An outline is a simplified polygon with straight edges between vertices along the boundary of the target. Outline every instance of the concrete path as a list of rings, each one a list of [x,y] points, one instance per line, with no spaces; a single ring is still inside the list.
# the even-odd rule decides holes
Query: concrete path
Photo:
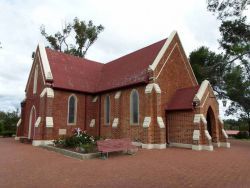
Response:
[[[0,187],[6,188],[11,187],[37,188],[42,187],[48,188],[53,187],[63,188],[64,187],[95,187],[110,188],[114,187],[118,188],[129,187],[127,188],[168,187],[243,187],[250,187],[250,141],[241,141],[231,140],[232,149],[225,149],[219,148],[212,152],[206,151],[194,151],[187,149],[168,148],[163,150],[139,150],[135,156],[125,155],[113,155],[107,160],[94,159],[82,161],[64,156],[60,154],[26,144],[20,143],[9,138],[0,138]]]

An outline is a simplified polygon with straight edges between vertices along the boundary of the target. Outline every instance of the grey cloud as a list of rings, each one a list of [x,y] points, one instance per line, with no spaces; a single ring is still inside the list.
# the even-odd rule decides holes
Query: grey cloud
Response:
[[[24,1],[14,0],[1,0],[0,5],[1,9],[0,14],[0,21],[1,25],[0,34],[0,40],[4,49],[0,49],[0,109],[7,109],[17,107],[24,96],[24,91],[29,72],[32,64],[31,55],[39,41],[45,42],[41,36],[39,29],[43,23],[51,34],[60,29],[64,21],[70,21],[76,16],[84,20],[93,20],[95,24],[101,24],[105,26],[105,30],[100,36],[96,43],[90,49],[87,55],[89,59],[105,62],[112,60],[135,50],[167,37],[175,28],[179,32],[185,49],[188,53],[204,43],[216,49],[217,24],[213,20],[213,16],[208,15],[205,7],[206,1],[195,0],[185,1],[181,0],[171,1],[162,0],[156,1],[129,0],[121,2],[114,0],[99,1],[87,0],[74,0],[70,1],[62,0],[48,0],[40,1],[28,0]]]

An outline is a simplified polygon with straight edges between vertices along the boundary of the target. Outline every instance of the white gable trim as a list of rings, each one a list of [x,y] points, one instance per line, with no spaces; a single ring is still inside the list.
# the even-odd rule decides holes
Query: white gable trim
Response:
[[[49,63],[47,55],[45,48],[45,46],[41,43],[40,42],[38,46],[40,54],[43,67],[45,76],[46,81],[47,80],[53,80],[53,78]]]
[[[198,102],[200,102],[201,101],[204,94],[206,90],[209,85],[210,84],[208,80],[204,80],[201,85],[198,91],[193,100],[193,101]]]
[[[177,31],[173,31],[170,35],[161,49],[157,56],[153,62],[150,66],[149,68],[154,71],[159,63],[165,52],[169,46],[172,41],[174,37],[177,33]]]
[[[181,55],[181,57],[183,61],[182,61],[184,64],[190,78],[193,85],[197,85],[198,83],[195,76],[194,75],[192,68],[188,60],[186,64],[186,61],[183,56],[181,52],[180,47],[178,43],[175,43],[174,47],[173,47],[164,63],[163,64],[158,74],[155,79],[159,79],[158,78],[160,75],[163,69],[168,61],[176,47],[178,49]],[[190,74],[190,70],[188,68],[187,64],[189,65],[190,69],[191,69],[192,75]],[[195,77],[195,83],[193,80],[192,76],[193,74],[194,79]]]
[[[165,52],[168,48],[172,41],[176,34],[177,35],[178,35],[177,31],[173,31],[170,35],[160,51],[152,64],[150,65],[149,66],[148,70],[150,70],[154,71],[162,58]],[[193,85],[197,85],[198,83],[193,71],[193,70],[188,59],[183,57],[182,53],[181,52],[181,56],[185,65],[185,69],[186,68],[191,79]],[[156,77],[156,79],[158,78],[162,70],[172,53],[175,48],[175,47],[179,47],[178,48],[180,52],[180,48],[178,44],[179,43],[176,43],[168,56],[166,62],[165,60],[164,64]],[[190,71],[187,66],[189,66],[191,70],[191,74],[190,75]],[[193,81],[192,75],[193,76],[195,81]],[[185,50],[184,52],[184,53],[186,57]],[[188,65],[186,63],[187,60]]]
[[[33,71],[36,64],[39,64],[40,67],[37,69],[41,70],[42,80],[43,78],[43,83],[45,84],[44,72],[43,71],[41,60],[40,55],[38,50],[37,50],[32,64],[28,79],[26,86],[25,91],[27,91],[30,84],[30,82],[32,75],[34,71]],[[38,72],[38,77],[39,75],[39,70]]]
[[[203,108],[207,99],[209,95],[209,93],[208,93],[205,98],[201,106],[198,106],[202,108]]]

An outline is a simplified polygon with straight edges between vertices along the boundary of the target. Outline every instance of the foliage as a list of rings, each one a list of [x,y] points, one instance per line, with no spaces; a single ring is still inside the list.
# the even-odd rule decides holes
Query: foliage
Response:
[[[55,50],[69,54],[80,57],[84,57],[86,54],[90,46],[97,40],[98,36],[104,29],[103,25],[95,26],[91,20],[87,23],[84,22],[86,21],[81,21],[76,17],[73,21],[73,23],[66,23],[61,32],[59,31],[56,33],[52,35],[46,33],[44,24],[42,25],[40,29],[42,34],[46,39],[49,43],[51,48]],[[74,44],[69,44],[67,38],[73,33],[74,35],[74,40],[75,38]]]
[[[6,112],[0,111],[0,135],[5,136],[11,136],[16,133],[16,126],[17,122],[20,117],[19,118],[19,113],[18,108],[16,111],[8,112]]]
[[[247,5],[249,5],[250,3],[250,1],[248,0],[207,0],[208,5],[207,6],[208,10],[212,12],[217,13],[217,18],[220,19],[230,18],[235,17],[239,17],[241,16],[243,11],[247,9]]]
[[[224,95],[224,93],[221,88],[222,88],[223,81],[221,76],[225,70],[225,66],[221,66],[224,62],[224,56],[221,54],[216,54],[216,53],[209,50],[210,49],[204,46],[202,46],[192,52],[191,52],[189,57],[192,67],[197,79],[197,80],[200,85],[202,81],[206,79],[209,80],[214,90],[215,91],[216,91],[219,96],[220,97]]]
[[[235,138],[242,139],[250,139],[249,132],[247,131],[240,131],[235,137]]]
[[[235,130],[244,131],[248,131],[248,127],[247,122],[243,119],[237,119],[239,120],[233,119],[226,119],[228,120],[224,120],[224,128],[227,130]]]
[[[246,118],[250,120],[250,79],[245,79],[245,78],[242,66],[237,66],[228,73],[225,75],[224,79],[227,84],[225,84],[225,89],[227,92],[227,96],[233,101],[230,105],[228,110],[227,110],[226,114],[229,115],[237,113],[237,111],[241,110],[240,117],[241,118]]]
[[[83,131],[78,128],[73,130],[73,135],[70,136],[62,137],[54,141],[54,143],[56,147],[71,148],[76,149],[78,152],[79,150],[81,151],[83,147],[84,152],[88,152],[93,151],[96,145],[96,141],[97,139],[95,137],[88,135],[86,131]]]
[[[227,110],[226,115],[234,115],[239,114],[239,118],[244,119],[248,124],[250,132],[250,128],[250,80],[250,25],[247,21],[247,17],[244,15],[244,11],[250,6],[250,0],[208,0],[208,10],[217,15],[217,19],[221,22],[220,29],[221,37],[219,40],[220,47],[223,53],[219,54],[206,50],[206,47],[202,47],[198,50],[191,52],[190,59],[191,64],[194,68],[194,71],[200,80],[206,79],[210,80],[212,84],[215,84],[214,89],[220,98],[230,99],[232,102]],[[199,58],[200,62],[197,61],[197,57],[201,57],[200,56],[204,58]],[[202,69],[206,70],[204,74],[202,73]]]

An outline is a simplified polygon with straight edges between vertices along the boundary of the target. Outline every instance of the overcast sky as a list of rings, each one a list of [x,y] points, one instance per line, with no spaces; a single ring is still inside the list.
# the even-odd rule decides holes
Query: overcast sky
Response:
[[[86,58],[104,63],[167,37],[173,30],[177,30],[182,42],[187,55],[193,50],[202,45],[206,45],[213,50],[218,50],[218,45],[217,40],[220,35],[218,30],[219,24],[215,17],[211,13],[206,10],[206,0],[142,0],[128,0],[124,1],[112,0],[99,1],[91,0],[45,0],[41,1],[35,0],[0,0],[0,39],[2,47],[0,50],[0,110],[8,111],[20,106],[20,102],[24,99],[24,90],[32,63],[31,55],[40,41],[46,43],[40,33],[40,25],[45,24],[47,33],[54,33],[59,30],[65,22],[71,22],[76,16],[81,20],[93,20],[95,25],[102,24],[105,28],[94,45],[90,48]]]

